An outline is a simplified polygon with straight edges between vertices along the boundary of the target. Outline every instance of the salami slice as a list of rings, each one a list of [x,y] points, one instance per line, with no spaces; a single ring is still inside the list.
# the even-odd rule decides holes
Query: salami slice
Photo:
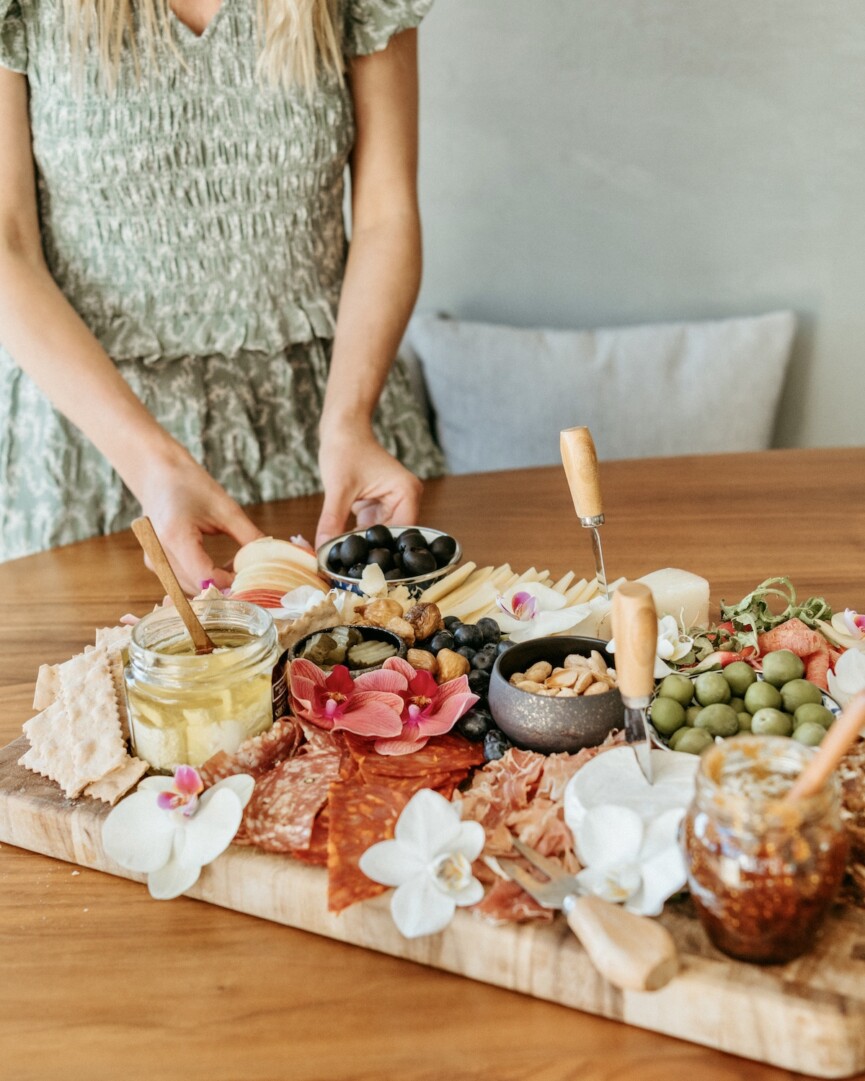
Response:
[[[257,780],[251,799],[244,813],[243,826],[248,842],[270,852],[289,852],[308,849],[311,842],[315,818],[327,799],[329,788],[339,775],[339,754],[332,751],[319,751],[297,756],[282,763]]]
[[[245,741],[231,754],[221,751],[211,757],[198,770],[206,788],[226,777],[244,772],[258,779],[281,762],[294,756],[303,738],[303,733],[299,724],[294,718],[286,717],[278,720],[266,732]]]

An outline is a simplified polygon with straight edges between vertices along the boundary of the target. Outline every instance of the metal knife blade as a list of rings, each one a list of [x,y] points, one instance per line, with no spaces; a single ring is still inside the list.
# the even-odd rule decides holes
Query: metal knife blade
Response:
[[[599,593],[609,600],[609,593],[604,563],[600,536],[597,528],[591,527],[591,531],[592,549],[595,563],[597,588]]]
[[[649,784],[653,782],[650,730],[648,726],[647,711],[654,685],[654,667],[657,645],[657,616],[651,591],[642,583],[630,582],[622,585],[614,593],[612,615],[617,678],[617,682],[625,709],[625,727],[627,742],[633,746],[638,763]]]

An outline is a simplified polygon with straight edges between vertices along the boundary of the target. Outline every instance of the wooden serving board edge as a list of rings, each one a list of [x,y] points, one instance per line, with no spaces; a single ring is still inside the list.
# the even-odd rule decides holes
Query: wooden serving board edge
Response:
[[[243,846],[233,846],[206,869],[187,896],[251,915],[695,1043],[817,1077],[845,1078],[865,1070],[865,998],[814,988],[791,967],[764,969],[731,961],[710,948],[696,919],[670,905],[662,920],[677,941],[682,965],[679,975],[661,991],[643,993],[616,990],[598,975],[561,917],[551,923],[495,926],[459,910],[449,928],[440,934],[413,940],[402,938],[390,918],[388,895],[355,905],[337,916],[327,911],[327,879],[324,870]],[[103,852],[100,828],[109,808],[90,800],[67,800],[54,784],[16,765],[28,744],[23,737],[0,751],[0,841],[71,863],[144,883],[144,877],[122,869]],[[854,935],[865,943],[865,919],[858,913],[845,913],[830,922],[842,925],[854,919]]]

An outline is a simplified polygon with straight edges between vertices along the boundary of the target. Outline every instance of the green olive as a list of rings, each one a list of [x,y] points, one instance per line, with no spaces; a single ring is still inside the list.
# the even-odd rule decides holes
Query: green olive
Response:
[[[685,724],[693,728],[696,718],[704,707],[695,704],[688,707],[685,712]]]
[[[821,704],[809,702],[798,707],[794,713],[794,721],[796,726],[807,723],[818,723],[827,729],[833,722],[836,716],[828,708]]]
[[[778,650],[766,654],[762,660],[763,677],[765,681],[779,688],[789,681],[802,678],[805,670],[802,659],[789,650]]]
[[[687,732],[693,730],[687,726],[683,726],[671,735],[668,741],[668,746],[673,750],[678,749],[678,744]]]
[[[822,691],[814,684],[804,679],[794,679],[786,683],[780,688],[784,710],[791,713],[795,713],[796,709],[800,706],[807,703],[822,704]]]
[[[734,696],[729,702],[728,705],[736,711],[737,713],[745,711],[745,706],[744,699],[739,697]]]
[[[752,715],[745,711],[741,711],[737,715],[739,733],[746,732],[751,732]]]
[[[722,674],[718,672],[707,672],[699,675],[695,681],[694,694],[697,702],[703,706],[728,703],[732,695],[730,686]]]
[[[791,736],[793,729],[793,720],[791,716],[775,708],[766,707],[758,710],[752,715],[751,730],[755,735]]]
[[[657,697],[652,703],[650,710],[650,720],[659,733],[663,736],[670,736],[685,724],[685,710],[683,704],[671,697]]]
[[[674,749],[681,752],[693,754],[700,754],[715,741],[706,729],[687,728],[682,730]]]
[[[738,731],[738,719],[736,711],[728,705],[721,703],[714,703],[703,708],[695,720],[695,728],[707,730],[711,735],[724,737],[735,735]]]
[[[658,696],[675,700],[683,706],[687,706],[692,701],[694,690],[694,685],[691,679],[680,674],[674,673],[666,676],[660,684],[657,692]]]
[[[744,699],[746,710],[753,715],[760,709],[767,708],[781,709],[782,701],[780,691],[772,685],[764,681],[758,681],[751,685],[745,693]]]
[[[793,739],[803,744],[810,746],[816,746],[820,744],[826,733],[826,729],[820,724],[816,722],[806,722],[797,726],[792,733]]]
[[[723,676],[730,686],[733,695],[743,696],[750,685],[756,681],[756,673],[750,665],[743,661],[735,661],[723,669]]]

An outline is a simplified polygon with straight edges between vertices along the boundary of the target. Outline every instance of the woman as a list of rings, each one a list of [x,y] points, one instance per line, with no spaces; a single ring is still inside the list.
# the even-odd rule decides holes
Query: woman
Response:
[[[214,566],[202,543],[203,534],[226,533],[241,545],[261,534],[238,505],[326,490],[317,541],[341,531],[352,511],[360,523],[415,521],[421,484],[397,458],[422,477],[440,471],[441,461],[400,370],[385,379],[418,291],[420,242],[415,182],[417,109],[416,30],[432,0],[226,0],[139,0],[128,17],[120,0],[0,0],[0,559],[127,526],[140,509],[151,518],[184,585],[194,591],[209,577],[226,586],[231,576]],[[344,165],[351,167],[352,240],[347,257],[342,215]]]

